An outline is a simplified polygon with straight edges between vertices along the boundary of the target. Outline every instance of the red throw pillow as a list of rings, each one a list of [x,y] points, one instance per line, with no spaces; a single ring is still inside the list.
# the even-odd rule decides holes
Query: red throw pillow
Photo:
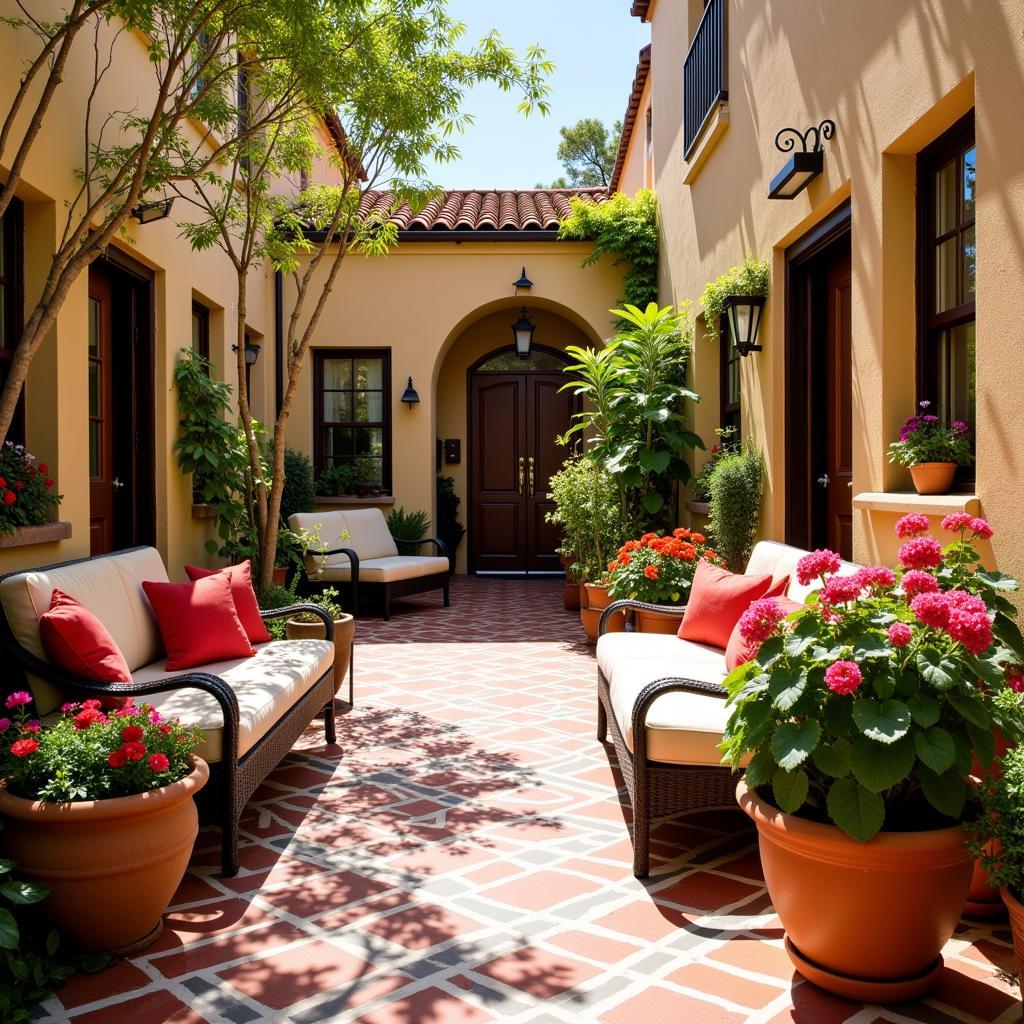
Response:
[[[760,647],[760,643],[753,643],[742,637],[738,620],[730,636],[726,650],[725,658],[727,671],[731,672],[738,666],[753,660],[756,656]],[[764,596],[774,597],[787,616],[803,607],[803,605],[786,597],[773,594],[768,594]]]
[[[93,681],[107,683],[124,683],[133,681],[130,670],[114,639],[96,616],[73,598],[56,588],[51,595],[50,607],[39,619],[40,640],[49,661],[76,676]],[[131,698],[108,696],[100,698],[105,707],[119,707],[129,702]]]
[[[166,671],[177,671],[216,661],[249,656],[255,654],[237,614],[232,596],[231,575],[222,571],[188,584],[144,581],[142,586],[153,609],[167,654]]]
[[[230,574],[231,582],[231,592],[237,614],[250,642],[254,644],[270,642],[271,637],[259,612],[259,605],[251,582],[251,561],[247,559],[242,562],[222,570],[215,570],[186,564],[185,571],[190,581],[195,581],[210,576],[218,572],[226,572]]]
[[[683,619],[678,632],[680,638],[725,649],[733,629],[740,617],[754,599],[767,596],[779,596],[785,593],[789,584],[788,576],[774,584],[769,574],[747,576],[731,572],[702,559],[696,569]]]

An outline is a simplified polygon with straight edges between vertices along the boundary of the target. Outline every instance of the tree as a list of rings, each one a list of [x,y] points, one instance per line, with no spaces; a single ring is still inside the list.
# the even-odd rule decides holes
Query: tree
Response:
[[[257,483],[254,496],[259,590],[268,589],[275,561],[283,489],[286,428],[309,347],[344,260],[350,252],[383,257],[397,242],[397,229],[388,218],[403,201],[420,208],[435,191],[423,178],[429,160],[452,160],[459,154],[450,137],[470,121],[461,108],[465,91],[485,80],[521,93],[520,111],[546,110],[548,62],[539,48],[531,47],[520,59],[493,32],[468,50],[458,48],[464,27],[448,15],[444,0],[337,0],[317,6],[315,29],[294,59],[281,62],[274,74],[259,74],[252,82],[255,95],[246,106],[258,112],[263,128],[239,139],[227,152],[227,164],[201,174],[194,191],[180,190],[199,210],[201,219],[181,227],[196,248],[220,247],[232,261],[238,282],[237,331],[239,414],[249,442],[251,471]],[[266,264],[289,275],[294,285],[293,305],[285,327],[283,397],[271,432],[272,467],[268,478],[261,470],[260,445],[250,412],[243,364],[248,270]],[[311,168],[315,154],[329,160],[338,179],[334,184],[319,183],[297,193],[281,192],[291,173]],[[317,153],[315,121],[336,111],[343,128],[334,154]],[[362,188],[381,185],[391,191],[391,208],[369,218],[358,213]]]
[[[623,123],[617,120],[609,130],[597,118],[585,118],[570,126],[560,128],[561,139],[556,153],[566,172],[566,176],[561,176],[552,183],[551,188],[609,187],[616,158]]]

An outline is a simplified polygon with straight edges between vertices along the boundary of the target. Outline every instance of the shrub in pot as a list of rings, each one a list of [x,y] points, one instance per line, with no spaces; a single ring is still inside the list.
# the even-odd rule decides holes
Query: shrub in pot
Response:
[[[334,670],[334,694],[338,693],[349,669],[355,630],[355,621],[352,615],[344,612],[340,602],[340,595],[336,589],[328,586],[317,593],[301,598],[302,603],[319,605],[331,614],[334,627],[333,641],[335,653]],[[284,625],[286,638],[291,640],[302,639],[325,639],[326,631],[323,621],[312,613],[302,612],[288,619]],[[285,604],[296,603],[299,599],[290,591],[292,599]]]
[[[764,484],[764,459],[759,451],[750,447],[728,451],[716,460],[708,479],[709,503],[708,529],[716,548],[724,562],[739,572],[747,563],[757,535]]]
[[[449,573],[454,575],[457,559],[457,549],[465,534],[465,528],[458,518],[458,511],[461,501],[455,490],[455,482],[453,477],[446,475],[438,475],[436,483],[437,521],[438,537],[445,543],[449,553]]]
[[[957,420],[947,425],[943,424],[938,416],[928,413],[931,402],[923,400],[919,405],[919,412],[905,421],[897,441],[889,446],[889,458],[891,462],[909,469],[916,491],[921,494],[941,494],[947,492],[953,481],[957,466],[969,463],[973,458],[970,448],[970,428],[965,422]]]
[[[757,826],[766,883],[787,934],[787,950],[800,973],[837,994],[874,1002],[913,998],[927,990],[941,967],[940,950],[958,922],[974,866],[962,825],[977,812],[968,783],[975,759],[984,769],[993,762],[995,729],[1016,743],[1024,732],[1021,698],[1006,666],[1024,662],[1024,646],[1007,593],[1018,586],[1010,577],[980,569],[974,541],[992,536],[988,522],[959,512],[942,520],[952,539],[945,547],[928,534],[930,520],[914,513],[898,521],[900,569],[864,568],[852,576],[839,576],[840,556],[818,550],[801,559],[796,574],[801,585],[821,584],[803,608],[787,617],[774,599],[755,601],[740,621],[744,638],[761,645],[755,660],[732,671],[725,681],[732,710],[721,749],[735,766],[750,757],[737,798]]]
[[[5,819],[0,841],[3,856],[16,861],[26,879],[50,887],[40,909],[77,950],[125,955],[152,943],[162,930],[162,914],[184,875],[198,830],[198,817],[193,797],[209,778],[208,765],[192,753],[203,737],[197,728],[165,720],[147,704],[131,704],[104,710],[97,699],[64,705],[57,721],[44,726],[27,718],[28,692],[11,693],[5,704],[15,717],[0,719],[3,740],[0,744],[0,814]]]
[[[0,533],[14,534],[20,527],[41,525],[51,521],[56,505],[60,503],[62,497],[53,491],[54,483],[47,465],[40,462],[21,445],[6,440],[0,448]]]

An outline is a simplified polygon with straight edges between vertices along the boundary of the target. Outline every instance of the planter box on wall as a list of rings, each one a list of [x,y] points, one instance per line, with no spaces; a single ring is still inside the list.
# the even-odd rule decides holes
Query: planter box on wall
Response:
[[[70,522],[59,521],[32,526],[26,526],[17,528],[14,534],[0,534],[0,549],[40,544],[54,543],[63,540],[69,539],[72,535],[72,527]]]

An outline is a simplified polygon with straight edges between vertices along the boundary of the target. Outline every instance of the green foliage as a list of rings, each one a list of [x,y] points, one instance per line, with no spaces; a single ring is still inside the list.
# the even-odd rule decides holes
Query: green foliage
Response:
[[[593,249],[580,266],[594,265],[603,255],[611,255],[615,267],[625,264],[628,268],[624,276],[624,296],[620,304],[633,306],[643,309],[658,300],[658,269],[659,247],[657,199],[653,191],[641,190],[632,198],[617,192],[610,200],[597,205],[577,199],[572,199],[572,213],[561,223],[558,239],[592,241]]]
[[[374,460],[363,457],[358,457],[351,461],[339,463],[320,471],[316,478],[316,494],[328,497],[343,495],[359,494],[375,480],[376,466]]]
[[[968,464],[973,458],[970,446],[970,429],[967,423],[958,420],[945,425],[937,415],[927,413],[931,403],[927,400],[920,402],[920,412],[906,420],[900,432],[899,440],[889,446],[889,462],[908,468],[927,462],[954,462],[961,465]]]
[[[285,525],[292,514],[313,512],[315,508],[315,493],[313,466],[307,455],[294,449],[286,448],[284,460],[285,481],[281,501],[280,521]]]
[[[391,511],[387,518],[388,528],[394,538],[398,541],[416,542],[425,537],[430,527],[429,514],[423,510],[406,513],[403,505]]]
[[[747,785],[769,791],[784,812],[834,824],[857,841],[866,842],[880,830],[907,831],[941,827],[974,818],[969,780],[973,773],[990,771],[994,755],[993,734],[1001,732],[1012,745],[1024,740],[1024,643],[1003,590],[1015,584],[979,571],[980,558],[959,525],[946,525],[961,537],[944,548],[927,538],[911,549],[904,563],[919,566],[923,550],[932,580],[923,605],[911,585],[928,583],[926,572],[867,568],[852,576],[838,576],[842,560],[832,551],[807,554],[796,567],[799,582],[819,585],[802,608],[785,618],[773,599],[756,601],[740,622],[745,637],[761,644],[755,660],[734,670],[724,681],[731,710],[721,747],[727,760],[738,767],[748,756]],[[1004,827],[1013,852],[1004,879],[1019,885],[1024,864],[1024,822],[1020,793],[1023,761],[1006,784],[989,779],[990,812],[979,824],[979,843],[999,833],[1005,808],[1017,816]]]
[[[559,128],[561,140],[556,155],[567,173],[552,183],[551,188],[609,187],[615,163],[623,122],[617,121],[608,129],[597,118],[583,118],[574,125]]]
[[[573,415],[573,424],[561,440],[566,444],[576,435],[583,435],[597,464],[612,474],[619,492],[622,521],[643,529],[671,527],[680,484],[688,481],[691,469],[683,453],[704,444],[687,426],[686,401],[699,401],[699,396],[685,387],[686,367],[692,344],[692,328],[686,303],[677,311],[651,303],[643,310],[631,305],[614,311],[626,327],[600,350],[570,346],[566,350],[576,361],[565,369],[574,378],[562,387],[585,401],[584,411]]]
[[[300,603],[317,605],[325,610],[337,621],[344,613],[338,590],[329,586],[297,599]],[[318,616],[307,612],[300,612],[293,617],[298,621],[309,623],[318,623],[322,621]]]
[[[985,778],[977,788],[982,812],[970,826],[972,851],[978,855],[993,884],[1007,887],[1017,901],[1024,900],[1024,747],[1016,747],[1008,750],[1002,757],[995,772]]]
[[[0,448],[0,533],[12,534],[18,527],[44,524],[52,519],[53,507],[61,501],[61,496],[52,492],[54,483],[49,474],[49,467],[44,463],[39,463],[23,446],[7,441]]]
[[[461,501],[455,490],[455,482],[453,477],[446,475],[438,475],[436,483],[437,526],[438,536],[448,547],[451,558],[454,559],[457,547],[465,532],[465,528],[459,519],[459,508]]]
[[[708,528],[717,551],[735,571],[741,573],[749,557],[756,537],[763,493],[765,469],[762,454],[753,447],[727,453],[715,460],[707,483],[710,505]]]
[[[735,427],[715,428],[715,433],[718,438],[717,443],[713,444],[709,457],[703,464],[699,472],[691,481],[691,485],[694,501],[710,502],[710,482],[711,476],[718,462],[728,454],[732,454],[740,450],[740,446],[735,442],[737,431]]]
[[[631,539],[622,546],[609,566],[609,594],[614,599],[632,598],[655,604],[685,604],[697,565],[703,559],[717,564],[719,560],[702,535],[685,528],[677,528],[670,534],[662,537],[650,532],[637,539]]]
[[[712,339],[717,339],[719,334],[719,321],[723,313],[725,298],[734,295],[750,295],[768,297],[770,285],[770,269],[767,261],[758,261],[752,256],[748,255],[742,264],[734,267],[707,285],[702,296],[701,303],[705,324],[705,336]]]

